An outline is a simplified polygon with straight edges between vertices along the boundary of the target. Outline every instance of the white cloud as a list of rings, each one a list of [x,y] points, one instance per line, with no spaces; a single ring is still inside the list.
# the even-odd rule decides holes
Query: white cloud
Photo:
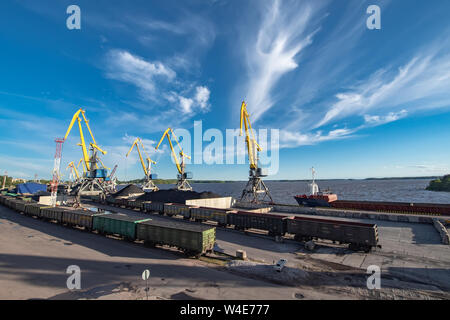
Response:
[[[210,96],[210,90],[206,87],[202,86],[198,86],[196,89],[196,93],[195,98],[196,101],[199,105],[201,109],[205,109],[208,107],[208,103]]]
[[[155,94],[156,82],[160,81],[164,83],[168,83],[174,80],[176,76],[176,72],[158,61],[153,62],[149,62],[138,56],[132,54],[124,50],[111,50],[108,54],[108,71],[107,76],[113,79],[133,84],[139,89],[145,98],[151,98]]]
[[[314,145],[321,142],[341,139],[350,138],[355,131],[355,130],[345,128],[341,128],[332,130],[325,134],[321,131],[317,131],[313,133],[302,133],[293,131],[285,130],[280,130],[280,149],[285,148],[293,148],[306,145]]]
[[[210,90],[205,86],[196,86],[195,83],[183,80],[178,77],[177,73],[168,66],[158,61],[153,62],[144,60],[143,58],[132,54],[128,51],[115,49],[110,51],[107,56],[108,68],[107,76],[113,79],[132,84],[139,90],[143,101],[150,100],[154,103],[152,108],[155,110],[159,107],[165,107],[161,110],[157,110],[159,113],[158,117],[164,119],[173,118],[174,114],[171,108],[167,108],[167,104],[174,105],[183,113],[184,117],[177,117],[181,122],[193,116],[199,111],[203,112],[208,111],[210,94]],[[134,122],[138,120],[142,120],[142,116],[131,112],[120,112],[110,117],[110,121],[125,122]],[[150,108],[144,107],[145,111]]]
[[[402,110],[399,112],[391,112],[384,116],[375,115],[371,116],[372,115],[364,115],[364,119],[366,124],[371,125],[380,125],[395,121],[396,121],[407,116],[408,112],[406,110]]]
[[[192,106],[194,102],[192,99],[183,97],[184,96],[179,96],[180,105],[181,109],[184,113],[190,113],[192,110]]]

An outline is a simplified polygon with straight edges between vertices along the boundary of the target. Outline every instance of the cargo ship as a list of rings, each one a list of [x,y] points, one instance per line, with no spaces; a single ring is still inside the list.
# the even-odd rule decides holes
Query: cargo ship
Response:
[[[315,173],[314,168],[312,168],[313,176],[312,182],[310,185],[311,190],[309,195],[304,194],[294,196],[295,199],[300,206],[311,207],[329,207],[339,209],[385,212],[402,213],[441,215],[450,216],[450,204],[419,203],[399,202],[368,201],[348,200],[338,200],[337,195],[329,191],[329,190],[321,192],[315,181],[314,175]]]
[[[320,191],[319,186],[315,182],[315,168],[311,168],[312,176],[312,183],[308,186],[310,186],[310,195],[302,194],[304,195],[298,195],[294,196],[295,199],[300,206],[315,207],[330,207],[330,203],[337,201],[337,194],[332,193],[328,190],[324,191]]]

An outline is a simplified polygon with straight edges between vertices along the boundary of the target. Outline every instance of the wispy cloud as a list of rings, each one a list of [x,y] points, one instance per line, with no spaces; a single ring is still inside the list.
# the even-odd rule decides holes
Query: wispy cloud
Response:
[[[294,2],[274,1],[271,7],[265,8],[264,17],[257,33],[256,39],[247,43],[251,44],[246,48],[245,57],[246,55],[248,77],[247,92],[246,96],[248,101],[249,110],[252,114],[254,121],[258,120],[264,113],[274,105],[275,101],[272,96],[274,87],[283,75],[299,67],[296,58],[300,52],[312,43],[312,37],[317,30],[310,30],[309,26],[314,16],[314,9],[311,2],[305,3]]]
[[[377,115],[373,116],[369,115],[364,115],[364,119],[366,124],[371,125],[380,125],[395,121],[396,121],[407,116],[408,112],[406,110],[402,110],[399,112],[391,112],[386,115],[382,116]]]
[[[352,135],[355,131],[355,130],[344,128],[339,129],[335,129],[325,133],[321,131],[317,131],[312,133],[304,133],[292,131],[284,130],[280,130],[280,148],[293,148],[301,146],[310,145],[314,145],[326,141],[343,139],[352,137]]]
[[[430,101],[441,98],[441,95],[445,94],[450,86],[450,56],[448,55],[437,57],[437,51],[432,54],[421,57],[417,56],[412,59],[406,64],[398,68],[398,71],[393,75],[392,70],[385,69],[381,69],[376,72],[369,78],[353,90],[336,94],[337,101],[332,105],[323,118],[316,127],[353,115],[361,115],[370,110],[381,110],[387,108],[405,108],[403,113],[409,110],[413,110],[420,105],[421,100],[426,99]]]

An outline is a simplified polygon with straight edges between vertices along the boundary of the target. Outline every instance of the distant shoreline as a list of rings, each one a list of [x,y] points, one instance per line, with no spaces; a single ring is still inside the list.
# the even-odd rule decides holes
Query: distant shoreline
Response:
[[[328,179],[316,179],[316,181],[359,181],[382,180],[413,180],[428,179],[432,180],[442,177],[440,176],[426,176],[422,177],[395,177],[373,178],[363,178],[359,179],[353,178]],[[190,183],[220,183],[247,182],[247,180],[191,180]],[[269,182],[308,182],[312,179],[294,179],[290,180],[284,179],[278,180],[264,179],[264,181]],[[153,181],[157,184],[176,184],[176,180],[172,179],[159,179]],[[141,183],[142,180],[133,180],[129,181],[120,181],[119,184],[126,184]]]

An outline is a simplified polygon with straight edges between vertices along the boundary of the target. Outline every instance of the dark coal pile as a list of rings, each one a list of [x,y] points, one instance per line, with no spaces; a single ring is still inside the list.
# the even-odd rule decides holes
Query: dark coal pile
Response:
[[[114,194],[113,195],[114,198],[121,197],[125,197],[135,194],[143,193],[142,189],[137,186],[133,184],[130,184],[128,185],[119,191]]]
[[[181,191],[173,189],[169,190],[161,190],[154,192],[145,193],[145,194],[137,198],[137,200],[142,201],[150,201],[168,203],[177,203],[184,204],[186,200],[201,199],[218,198],[222,196],[211,192],[201,192],[201,193],[193,191]]]

